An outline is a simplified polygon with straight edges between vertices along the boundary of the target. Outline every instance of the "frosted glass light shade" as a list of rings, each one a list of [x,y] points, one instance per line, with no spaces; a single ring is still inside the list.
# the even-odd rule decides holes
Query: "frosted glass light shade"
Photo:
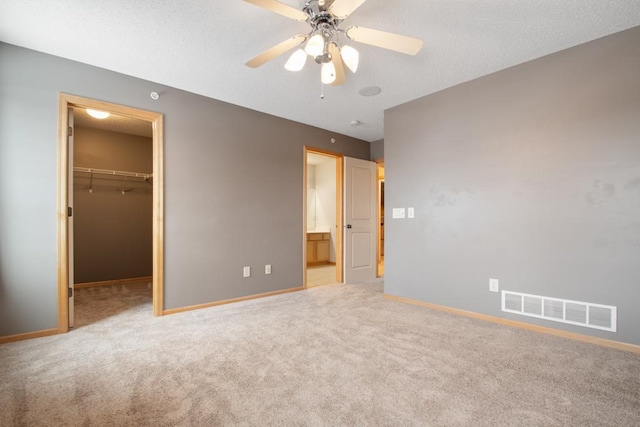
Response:
[[[90,109],[86,109],[87,113],[91,116],[97,119],[104,119],[110,116],[110,113],[102,111]]]
[[[321,73],[321,80],[323,84],[329,84],[333,83],[336,79],[336,71],[333,62],[329,62],[322,64]]]
[[[325,42],[324,37],[320,34],[316,34],[310,38],[307,43],[304,50],[309,56],[315,57],[323,54]]]
[[[295,72],[302,70],[306,62],[307,57],[307,53],[302,49],[298,49],[292,54],[284,66],[286,70]]]
[[[357,71],[359,62],[359,54],[357,50],[350,46],[345,45],[340,50],[343,61],[348,68],[354,73]]]

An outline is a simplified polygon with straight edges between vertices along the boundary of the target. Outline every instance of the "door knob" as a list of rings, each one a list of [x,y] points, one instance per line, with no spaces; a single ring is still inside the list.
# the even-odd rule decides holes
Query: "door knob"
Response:
[[[352,225],[351,224],[347,224],[346,228],[349,229],[353,228],[352,227]]]

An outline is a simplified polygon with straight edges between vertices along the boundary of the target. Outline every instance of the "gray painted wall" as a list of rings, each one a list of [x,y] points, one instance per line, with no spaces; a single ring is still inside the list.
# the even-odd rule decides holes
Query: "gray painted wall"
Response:
[[[96,174],[92,175],[77,171],[74,175],[74,275],[75,283],[81,283],[150,276],[152,271],[152,186],[141,178],[113,176]],[[76,126],[74,134],[74,166],[145,173],[152,173],[153,167],[152,138],[98,129]]]
[[[384,160],[384,139],[374,141],[370,143],[370,160],[375,161],[379,161]]]
[[[640,345],[640,64],[640,31],[638,27],[463,84],[392,109],[385,113],[386,225],[385,293]],[[501,289],[618,306],[618,333],[611,333],[501,313],[500,294],[488,292],[488,278],[499,278]],[[416,207],[416,219],[391,220],[392,207]]]
[[[57,293],[56,211],[57,123],[58,94],[62,92],[163,113],[165,123],[165,309],[180,307],[296,287],[302,284],[303,149],[304,145],[340,152],[352,157],[369,159],[369,143],[143,80],[5,44],[0,42],[0,336],[34,331],[56,327]],[[251,278],[242,279],[242,268],[245,264],[253,267]],[[267,262],[273,265],[273,274],[267,277],[262,273]],[[161,98],[154,102],[149,95],[152,90],[160,93]],[[330,137],[338,141],[331,145]]]

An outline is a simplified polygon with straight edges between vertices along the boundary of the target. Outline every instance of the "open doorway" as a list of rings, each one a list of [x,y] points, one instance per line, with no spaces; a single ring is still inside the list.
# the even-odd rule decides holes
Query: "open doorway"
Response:
[[[305,148],[304,168],[305,172],[304,201],[304,287],[312,287],[342,282],[342,155],[330,153],[324,151]]]
[[[92,110],[74,107],[73,112],[73,174],[70,180],[69,196],[72,201],[73,213],[69,220],[74,226],[69,228],[70,245],[74,249],[69,251],[70,271],[75,291],[73,297],[74,306],[70,308],[70,327],[82,327],[130,309],[142,309],[151,311],[152,289],[152,249],[153,163],[152,124],[148,121],[105,112],[101,115]]]
[[[59,105],[59,133],[58,156],[59,165],[58,200],[58,331],[65,332],[74,325],[74,283],[83,282],[85,287],[93,287],[128,279],[151,282],[153,315],[163,315],[163,259],[162,236],[163,225],[162,140],[162,115],[61,93]],[[87,108],[113,114],[115,126],[110,130],[105,121],[102,125],[91,125],[86,115]],[[146,241],[131,244],[115,241],[113,237],[124,234],[147,236]],[[132,127],[136,127],[147,136],[130,136]],[[98,154],[110,150],[120,151],[107,156]],[[74,209],[84,211],[82,216],[74,217]],[[136,259],[133,253],[146,252],[140,259]],[[83,252],[74,256],[79,248]],[[101,248],[91,248],[91,243]],[[114,133],[122,136],[114,139]],[[122,221],[116,221],[116,217],[121,217]],[[76,144],[81,148],[74,150]]]

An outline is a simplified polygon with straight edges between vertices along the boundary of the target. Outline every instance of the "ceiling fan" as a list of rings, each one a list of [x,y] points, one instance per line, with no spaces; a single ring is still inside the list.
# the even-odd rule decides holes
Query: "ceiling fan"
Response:
[[[313,58],[315,62],[321,65],[321,79],[323,84],[340,85],[346,81],[345,65],[353,74],[358,70],[359,52],[352,47],[341,42],[345,39],[395,51],[410,55],[417,55],[423,44],[422,40],[405,36],[357,26],[351,26],[345,29],[340,29],[340,24],[367,0],[307,0],[301,11],[276,0],[243,0],[250,3],[299,22],[307,22],[311,28],[309,33],[296,35],[267,50],[245,63],[249,67],[256,68],[306,42],[305,46],[296,50],[284,65],[288,71],[300,71],[304,66],[308,57]]]

